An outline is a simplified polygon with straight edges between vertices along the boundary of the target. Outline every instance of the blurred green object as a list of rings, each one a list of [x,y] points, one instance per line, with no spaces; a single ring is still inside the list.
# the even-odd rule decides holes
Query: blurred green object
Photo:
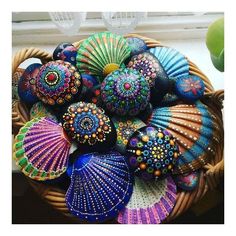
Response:
[[[220,18],[222,19],[219,19],[214,22],[209,26],[206,38],[206,44],[209,51],[210,51],[211,57],[212,62],[216,69],[222,72],[224,71],[224,18]]]

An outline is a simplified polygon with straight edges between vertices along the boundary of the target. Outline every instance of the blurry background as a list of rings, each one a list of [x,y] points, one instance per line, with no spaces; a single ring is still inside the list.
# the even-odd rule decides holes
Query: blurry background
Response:
[[[52,53],[56,46],[62,42],[73,42],[78,41],[87,37],[94,33],[109,30],[120,34],[131,33],[140,34],[160,41],[165,45],[172,47],[176,49],[185,55],[201,69],[204,74],[210,79],[215,89],[224,89],[223,73],[216,70],[211,61],[209,52],[205,42],[207,30],[209,25],[216,20],[224,16],[223,12],[159,12],[137,13],[120,13],[96,12],[63,14],[42,12],[14,12],[12,15],[12,55],[19,50],[26,47],[37,47],[43,49]],[[12,194],[12,223],[74,223],[69,220],[58,213],[40,199],[29,186],[26,179],[18,170],[13,161]],[[218,189],[206,195],[202,201],[185,214],[172,223],[224,223],[223,182]],[[24,68],[38,59],[29,59],[20,66]],[[25,214],[25,207],[31,210]]]

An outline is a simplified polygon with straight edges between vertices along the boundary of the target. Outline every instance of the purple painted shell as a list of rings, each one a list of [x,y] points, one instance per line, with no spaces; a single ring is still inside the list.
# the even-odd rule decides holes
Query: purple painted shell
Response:
[[[160,181],[145,181],[141,179],[136,177],[134,186],[133,193],[129,202],[123,210],[119,213],[118,218],[118,222],[124,224],[158,224],[162,222],[170,213],[175,205],[176,199],[176,186],[174,182],[171,177],[169,177]]]
[[[18,134],[15,139],[14,148],[14,158],[17,164],[25,175],[33,179],[42,181],[56,178],[63,174],[66,170],[68,162],[69,152],[71,144],[64,132],[62,127],[52,119],[44,117],[39,117],[41,118],[36,118],[26,123],[20,130]]]

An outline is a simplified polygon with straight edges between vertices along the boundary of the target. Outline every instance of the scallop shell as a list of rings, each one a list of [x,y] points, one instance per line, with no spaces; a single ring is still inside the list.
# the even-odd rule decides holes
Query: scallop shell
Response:
[[[176,141],[182,154],[179,158],[177,162],[177,168],[176,173],[183,173],[196,170],[200,168],[206,164],[208,160],[214,153],[217,145],[219,141],[219,127],[217,123],[216,118],[208,109],[206,105],[205,105],[199,101],[192,105],[183,104],[170,107],[157,108],[153,110],[153,112],[147,123],[152,126],[161,127],[170,131],[172,135],[176,138]]]
[[[14,152],[13,156],[17,164],[25,175],[33,179],[42,181],[56,178],[63,174],[66,171],[71,144],[68,139],[65,135],[63,129],[60,125],[50,118],[43,117],[41,118],[36,118],[26,123],[20,130],[18,134],[15,139],[14,148]]]
[[[189,64],[185,56],[180,53],[176,50],[172,48],[164,47],[154,47],[156,48],[151,48],[149,51],[155,55],[162,65],[164,69],[168,76],[169,77],[173,77],[178,78],[184,76],[188,76],[189,74]]]
[[[71,183],[66,194],[66,204],[71,213],[80,219],[92,222],[96,221],[101,222],[117,216],[119,211],[125,207],[131,196],[133,188],[133,180],[127,163],[124,156],[116,152],[111,151],[103,154],[95,153],[85,154],[77,157],[71,168],[70,166],[68,172],[71,176]]]
[[[171,177],[158,181],[145,181],[136,177],[134,186],[133,193],[129,202],[125,208],[119,213],[118,218],[118,222],[124,224],[158,224],[162,222],[170,213],[175,205],[176,199],[176,186],[174,182]]]
[[[77,54],[77,66],[79,70],[82,74],[88,74],[93,75],[104,78],[107,75],[113,71],[120,68],[125,59],[129,57],[131,50],[126,40],[121,36],[107,32],[101,32],[103,33],[98,33],[91,36],[85,40],[83,42],[79,48]]]

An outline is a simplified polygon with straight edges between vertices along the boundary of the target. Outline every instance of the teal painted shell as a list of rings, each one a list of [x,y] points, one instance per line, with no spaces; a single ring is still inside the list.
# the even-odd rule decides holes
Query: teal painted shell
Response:
[[[168,77],[172,77],[177,78],[184,76],[188,76],[189,74],[189,64],[185,56],[176,50],[172,48],[166,47],[154,47],[156,48],[151,48],[149,51],[155,55],[162,65],[164,69],[168,76]]]
[[[172,48],[166,47],[154,47],[156,48],[151,48],[149,51],[154,54],[161,64],[169,78],[173,78],[176,79],[184,76],[188,76],[189,74],[189,64],[185,56],[177,51],[177,50]],[[164,96],[162,106],[172,104],[178,100],[178,98],[175,94],[171,93],[168,93],[168,94]]]
[[[83,42],[80,46],[77,53],[77,66],[79,71],[83,74],[87,74],[97,76],[102,80],[107,75],[113,71],[120,68],[123,63],[130,55],[131,49],[126,40],[121,36],[108,32],[101,32],[103,33],[98,33],[91,36],[85,40]]]
[[[168,107],[158,108],[154,109],[152,114],[147,123],[155,127],[160,127],[169,131],[175,137],[181,153],[177,163],[177,168],[174,173],[184,173],[188,172],[193,171],[200,168],[206,164],[208,160],[214,153],[218,143],[219,137],[219,127],[217,123],[216,118],[208,109],[206,105],[205,105],[199,101],[193,105],[187,105],[185,104]]]

